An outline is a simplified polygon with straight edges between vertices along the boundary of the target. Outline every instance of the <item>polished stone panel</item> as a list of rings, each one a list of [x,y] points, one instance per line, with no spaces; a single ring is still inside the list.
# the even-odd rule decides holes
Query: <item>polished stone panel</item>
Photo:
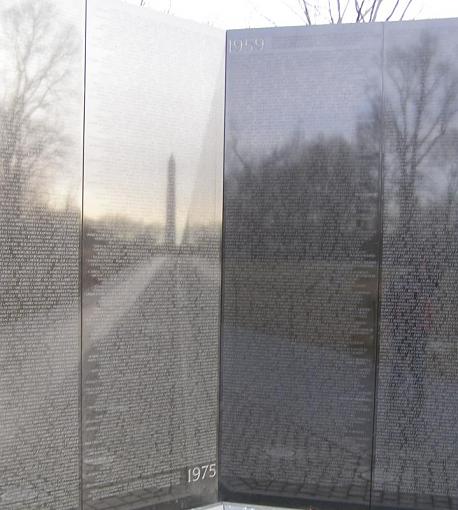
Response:
[[[456,20],[386,24],[384,62],[384,187],[383,252],[375,464],[373,480],[373,508],[458,509],[458,342],[458,239],[457,235],[458,215],[458,68],[457,45],[458,25]]]
[[[224,33],[117,1],[90,0],[88,4],[88,42],[84,202],[83,299],[83,497],[85,510],[113,508],[190,507],[217,501],[218,340],[219,336],[221,203],[224,78]]]
[[[0,510],[77,509],[80,505],[79,464],[80,436],[80,294],[79,290],[83,111],[84,1],[64,0],[40,1],[2,0],[0,9],[0,207]]]
[[[376,316],[378,287],[380,148],[380,115],[382,80],[382,25],[362,26],[313,27],[228,31],[224,195],[224,226],[220,484],[222,500],[282,505],[310,505],[312,509],[368,507],[370,494],[374,392]]]

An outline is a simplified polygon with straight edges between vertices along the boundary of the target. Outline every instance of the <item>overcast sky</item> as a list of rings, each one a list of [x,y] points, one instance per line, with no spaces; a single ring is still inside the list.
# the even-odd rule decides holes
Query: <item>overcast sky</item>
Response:
[[[172,14],[176,16],[209,24],[223,29],[257,27],[277,25],[299,25],[303,23],[303,17],[300,12],[298,0],[145,0],[146,6],[153,9]],[[405,19],[420,19],[454,17],[458,17],[458,0],[414,0]],[[327,0],[310,0],[310,3],[324,4],[322,11],[326,17],[327,7]],[[317,15],[317,22],[327,22],[323,15]],[[140,0],[123,0],[129,3],[140,4]],[[385,0],[388,5],[393,5],[393,0]]]
[[[191,226],[218,222],[220,211],[217,190],[222,173],[223,109],[224,81],[223,77],[225,40],[223,31],[170,17],[110,0],[98,0],[89,4],[88,17],[87,60],[85,182],[85,215],[89,217],[122,216],[137,221],[164,223],[166,206],[167,166],[172,152],[176,162],[176,189],[177,235],[181,235],[188,221]]]

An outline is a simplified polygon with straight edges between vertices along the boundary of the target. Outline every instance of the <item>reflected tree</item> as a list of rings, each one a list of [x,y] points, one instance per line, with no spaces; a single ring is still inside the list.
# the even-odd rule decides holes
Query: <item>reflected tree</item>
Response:
[[[68,81],[74,66],[77,43],[73,25],[55,23],[57,13],[54,4],[42,0],[36,1],[29,0],[12,6],[0,13],[0,23],[2,27],[2,42],[4,66],[2,70],[3,94],[0,103],[0,204],[4,214],[17,215],[22,201],[32,182],[39,172],[42,175],[61,160],[65,148],[69,141],[62,133],[58,121],[62,99],[68,99]]]
[[[378,152],[369,152],[364,143],[337,136],[318,136],[308,141],[297,133],[291,141],[258,160],[241,153],[234,139],[228,155],[230,171],[225,182],[225,265],[233,298],[234,315],[238,321],[258,330],[290,337],[308,337],[317,323],[317,301],[328,299],[327,305],[318,312],[330,331],[338,330],[341,324],[332,317],[324,316],[331,310],[338,310],[345,314],[352,305],[349,288],[343,282],[348,282],[348,273],[355,264],[371,257],[375,249],[376,202],[371,198],[377,192],[379,157]],[[339,285],[331,295],[329,291],[333,285]]]
[[[272,324],[264,327],[271,330],[288,300],[294,305],[289,277],[295,273],[294,282],[298,282],[306,265],[296,263],[320,261],[330,267],[336,262],[354,261],[362,254],[375,252],[377,240],[366,233],[375,231],[374,225],[364,225],[373,215],[374,200],[361,198],[375,196],[378,190],[379,153],[382,136],[384,140],[385,209],[384,214],[384,289],[382,317],[391,355],[391,373],[388,393],[393,416],[399,416],[399,430],[406,445],[418,435],[424,407],[428,341],[437,322],[434,316],[443,303],[440,295],[444,280],[456,265],[456,254],[458,170],[457,162],[458,73],[435,35],[425,32],[408,44],[387,51],[385,62],[385,94],[383,103],[379,96],[369,98],[367,112],[356,124],[354,136],[335,138],[319,137],[307,142],[297,135],[293,140],[260,159],[241,153],[236,140],[229,141],[228,172],[225,187],[225,214],[227,260],[244,260],[251,268],[259,289],[269,280],[269,293],[278,292],[278,298],[263,317],[272,317]],[[246,291],[247,277],[237,278],[232,282],[238,316],[257,317],[250,309],[253,295]],[[300,283],[309,295],[320,282],[308,280]],[[290,323],[305,310],[288,313]],[[289,274],[281,273],[282,268],[288,268]],[[241,273],[238,265],[233,274]]]
[[[78,455],[78,411],[77,400],[80,320],[79,315],[79,211],[62,203],[59,209],[49,198],[66,196],[65,181],[68,177],[66,152],[73,139],[65,135],[73,110],[70,78],[76,59],[77,39],[74,29],[68,25],[55,7],[59,3],[42,0],[3,0],[0,9],[0,336],[0,382],[2,406],[0,477],[0,507],[29,507],[68,508],[78,501],[77,459]],[[78,129],[74,124],[69,131],[75,133]]]
[[[0,217],[1,258],[0,283],[5,290],[0,299],[4,313],[14,317],[26,312],[26,304],[36,307],[51,306],[61,298],[56,291],[57,284],[73,286],[69,280],[76,276],[68,269],[72,255],[70,246],[78,236],[78,212],[67,204],[67,211],[50,208],[49,198],[54,192],[51,179],[64,179],[65,157],[72,140],[65,132],[63,120],[71,100],[71,79],[77,57],[78,40],[74,26],[64,22],[53,3],[43,0],[10,2],[0,13],[0,51],[2,66],[0,78],[2,92],[0,98]],[[51,293],[44,299],[46,292]]]
[[[311,260],[350,259],[354,254],[355,236],[359,236],[359,227],[356,223],[357,210],[361,205],[361,196],[370,191],[373,184],[367,154],[361,152],[361,148],[342,137],[330,137],[318,136],[314,141],[302,141],[299,134],[291,142],[276,150],[259,162],[246,160],[237,150],[236,143],[233,143],[232,152],[238,158],[240,170],[232,173],[227,184],[231,214],[226,221],[230,221],[227,235],[234,236],[228,244],[228,248],[253,259],[264,258],[299,260]],[[377,155],[372,160],[372,165],[377,164]],[[254,233],[253,225],[258,225]]]
[[[399,211],[400,230],[398,234],[404,244],[404,248],[408,248],[415,229],[413,223],[419,203],[418,190],[424,171],[422,166],[426,161],[431,152],[446,134],[458,111],[458,75],[449,63],[440,57],[437,39],[428,33],[423,33],[418,43],[409,48],[395,48],[387,56],[387,76],[391,93],[385,100],[385,142],[388,149],[387,168],[391,167],[392,177],[396,182]],[[401,250],[404,255],[410,253],[407,249]]]
[[[452,267],[456,241],[452,232],[456,227],[456,156],[449,148],[456,146],[457,134],[454,124],[458,111],[458,73],[447,57],[436,36],[424,31],[417,40],[408,46],[397,46],[386,53],[386,82],[383,114],[385,149],[385,205],[384,272],[385,288],[382,315],[390,322],[388,336],[390,340],[391,368],[388,397],[391,410],[398,418],[402,445],[409,445],[419,437],[426,395],[425,387],[428,341],[432,332],[435,310],[440,307],[440,291],[445,273]],[[378,119],[382,116],[379,104]]]

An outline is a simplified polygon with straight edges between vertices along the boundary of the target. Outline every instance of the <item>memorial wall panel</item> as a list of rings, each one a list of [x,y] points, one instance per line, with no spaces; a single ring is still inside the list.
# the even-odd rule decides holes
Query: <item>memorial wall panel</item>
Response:
[[[224,79],[224,32],[116,1],[90,0],[88,6],[88,39],[84,205],[83,302],[83,496],[85,509],[136,509],[170,505],[181,509],[217,501],[217,448],[221,207]]]
[[[458,70],[457,43],[458,25],[456,20],[385,24],[384,81],[384,195],[382,275],[375,464],[373,479],[373,508],[458,509],[458,342],[458,259],[457,255],[458,195]]]
[[[220,487],[222,500],[283,505],[310,505],[312,509],[368,507],[370,498],[375,364],[375,346],[379,254],[380,115],[382,79],[382,25],[286,28],[229,31],[227,37],[226,122],[224,192],[224,230],[221,403],[220,428]]]
[[[224,32],[154,12],[119,0],[88,0],[85,97],[85,0],[3,0],[0,10],[0,453],[0,510],[125,510],[158,508],[178,510],[223,501],[328,509],[458,510],[458,164],[458,24],[457,20],[228,31],[226,42],[226,111],[224,128]],[[221,231],[223,138],[224,148],[223,296],[221,300]]]
[[[79,463],[80,439],[80,248],[84,51],[84,1],[56,0],[49,1],[2,0],[0,8],[0,174],[0,510],[30,510],[47,508],[74,510],[80,507]]]

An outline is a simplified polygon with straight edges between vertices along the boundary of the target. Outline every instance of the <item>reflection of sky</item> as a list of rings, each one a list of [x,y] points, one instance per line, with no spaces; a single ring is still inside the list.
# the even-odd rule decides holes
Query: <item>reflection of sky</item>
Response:
[[[175,155],[176,169],[177,227],[181,230],[190,214],[203,223],[218,221],[215,188],[221,169],[222,121],[224,42],[224,32],[171,18],[116,2],[102,2],[92,2],[88,14],[88,47],[85,186],[85,214],[94,217],[109,215],[127,215],[132,219],[148,222],[164,222],[165,216],[167,162],[171,153]]]
[[[82,162],[83,102],[84,50],[84,2],[71,0],[49,0],[45,2],[38,0],[33,4],[37,10],[39,3],[50,4],[56,7],[55,18],[49,19],[50,29],[41,48],[32,48],[33,61],[26,67],[30,77],[34,78],[38,69],[43,65],[43,56],[47,59],[53,50],[53,43],[61,31],[73,26],[77,51],[67,62],[72,72],[62,84],[60,97],[53,97],[52,106],[44,118],[42,114],[40,119],[57,125],[60,132],[66,135],[70,143],[63,151],[61,162],[54,168],[40,169],[40,174],[44,177],[33,184],[36,186],[40,185],[40,199],[50,205],[57,207],[63,207],[70,204],[79,208],[81,202],[80,193]],[[16,86],[16,61],[11,39],[6,42],[3,38],[9,36],[4,31],[0,36],[0,73],[1,101],[9,101]],[[0,7],[0,19],[4,23],[4,13],[8,9],[17,9],[28,3],[24,0],[2,0]]]
[[[259,155],[287,141],[297,132],[307,140],[319,135],[352,137],[358,120],[368,109],[368,87],[372,85],[372,94],[376,93],[381,84],[380,73],[382,43],[381,25],[326,27],[271,29],[251,31],[230,31],[227,39],[237,40],[255,37],[265,39],[264,51],[252,55],[230,53],[228,63],[227,113],[229,139],[235,138],[241,151]]]

